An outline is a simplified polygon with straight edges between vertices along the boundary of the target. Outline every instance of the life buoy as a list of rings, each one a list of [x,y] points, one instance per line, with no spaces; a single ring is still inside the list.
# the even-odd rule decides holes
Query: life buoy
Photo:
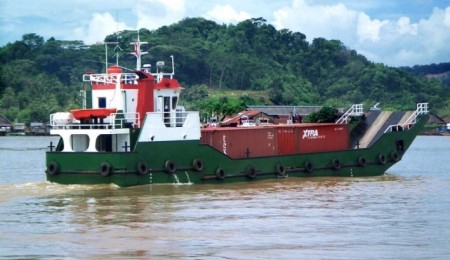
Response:
[[[307,161],[304,164],[304,169],[306,173],[312,173],[314,169],[313,164],[311,162]]]
[[[176,167],[174,163],[172,161],[168,160],[165,163],[165,171],[168,173],[174,173],[176,171]]]
[[[281,164],[278,164],[276,167],[276,171],[278,176],[285,176],[286,171],[285,167]]]
[[[332,162],[332,168],[335,170],[339,170],[341,168],[341,164],[339,160],[337,159],[333,159]]]
[[[137,165],[137,172],[139,175],[143,175],[147,174],[149,170],[146,163],[144,162],[139,162]]]
[[[367,163],[366,159],[362,156],[361,155],[358,159],[358,165],[362,167],[364,167],[368,164]]]
[[[219,168],[216,170],[216,178],[220,180],[224,180],[226,176],[225,177],[225,173],[223,169]]]
[[[111,175],[112,171],[112,169],[111,164],[107,162],[103,162],[100,167],[100,173],[101,175],[106,177],[107,176]]]
[[[246,176],[251,179],[254,179],[255,178],[257,174],[255,168],[253,167],[248,167],[246,172]]]
[[[381,152],[378,156],[378,162],[383,165],[386,163],[386,158],[384,154],[382,153]]]
[[[198,159],[194,159],[196,160],[193,160],[193,169],[196,171],[201,172],[204,168],[202,161]]]
[[[47,170],[47,172],[51,175],[55,175],[59,173],[60,171],[58,163],[54,162],[52,162],[48,165]]]
[[[396,151],[392,151],[390,157],[393,162],[398,162],[400,159],[399,155]]]

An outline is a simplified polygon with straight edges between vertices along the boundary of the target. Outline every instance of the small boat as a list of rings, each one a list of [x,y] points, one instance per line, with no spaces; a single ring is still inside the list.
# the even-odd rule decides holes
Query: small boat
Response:
[[[187,111],[178,104],[182,88],[174,76],[174,57],[171,56],[172,72],[163,72],[164,62],[157,62],[155,72],[147,66],[140,67],[141,54],[140,47],[143,43],[138,40],[134,44],[137,48],[137,69],[132,73],[125,73],[119,66],[112,66],[104,73],[83,75],[83,81],[88,83],[83,93],[84,100],[82,108],[68,112],[60,112],[50,115],[51,134],[61,137],[57,144],[50,143],[46,156],[46,176],[48,181],[63,184],[114,184],[122,187],[151,184],[206,184],[240,182],[286,178],[306,178],[324,176],[338,176],[342,177],[382,175],[393,165],[400,161],[415,138],[422,129],[428,118],[428,103],[418,103],[415,111],[398,111],[364,110],[361,104],[352,105],[335,123],[301,123],[269,124],[264,119],[262,124],[252,124],[248,118],[244,118],[243,127],[221,127],[217,120],[208,127],[202,127],[198,111]]]
[[[91,119],[102,119],[107,117],[116,112],[118,110],[115,108],[97,108],[93,109],[78,109],[70,110],[70,112],[73,116],[76,119],[82,121],[87,121]]]

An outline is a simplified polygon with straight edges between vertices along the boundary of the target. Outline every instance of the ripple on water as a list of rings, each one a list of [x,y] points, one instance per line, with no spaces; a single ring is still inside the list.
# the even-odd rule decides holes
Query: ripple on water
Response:
[[[45,165],[35,164],[32,171],[25,169],[18,175],[1,175],[12,179],[3,178],[0,183],[0,233],[8,240],[0,239],[0,257],[23,258],[143,258],[258,259],[292,259],[298,256],[302,258],[365,259],[405,259],[414,258],[445,259],[450,253],[450,229],[448,218],[450,207],[448,160],[449,153],[445,147],[443,139],[419,138],[419,152],[413,145],[401,162],[389,170],[389,174],[381,176],[364,178],[314,178],[300,179],[290,178],[282,180],[223,185],[152,185],[124,188],[107,185],[94,186],[50,184],[42,180]],[[32,155],[42,151],[26,151]]]

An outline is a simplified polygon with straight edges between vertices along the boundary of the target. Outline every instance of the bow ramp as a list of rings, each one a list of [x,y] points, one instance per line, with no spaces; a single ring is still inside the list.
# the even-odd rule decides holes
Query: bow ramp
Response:
[[[378,140],[379,140],[384,133],[396,131],[401,131],[406,130],[416,123],[416,118],[420,115],[428,113],[428,103],[418,103],[416,111],[402,111],[398,112],[386,111],[373,110],[367,113],[363,128],[365,130],[358,136],[360,137],[355,139],[358,141],[354,143],[355,147],[362,148],[367,148],[374,144]]]
[[[382,128],[388,120],[392,115],[392,111],[383,111],[380,113],[376,113],[376,117],[374,121],[368,128],[364,135],[359,142],[359,148],[367,148],[375,139],[375,135],[376,137],[379,132],[384,133],[384,128],[382,131]]]

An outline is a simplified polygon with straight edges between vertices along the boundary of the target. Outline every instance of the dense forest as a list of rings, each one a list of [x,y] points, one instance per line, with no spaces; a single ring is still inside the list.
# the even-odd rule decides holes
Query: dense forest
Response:
[[[402,69],[412,74],[417,76],[436,79],[440,81],[444,84],[450,87],[450,62],[446,63],[435,64],[425,65],[416,65],[412,67],[402,67]]]
[[[170,55],[174,55],[176,77],[184,87],[183,102],[187,109],[193,109],[225,115],[241,110],[247,105],[261,104],[292,105],[323,105],[337,107],[348,107],[354,103],[364,103],[367,108],[380,101],[382,108],[413,109],[417,102],[429,102],[432,109],[440,115],[450,115],[450,87],[441,81],[423,76],[405,68],[394,68],[369,61],[363,56],[343,45],[340,41],[317,38],[308,43],[304,34],[287,30],[277,30],[261,18],[248,19],[235,25],[222,25],[200,18],[186,18],[180,22],[151,31],[146,29],[140,29],[140,39],[149,43],[141,49],[150,53],[143,57],[143,64],[165,59],[167,70],[171,70]],[[91,71],[100,72],[105,70],[105,50],[108,50],[109,66],[119,57],[119,65],[133,70],[135,66],[135,57],[130,54],[133,50],[131,43],[137,39],[137,31],[122,31],[106,37],[105,42],[118,42],[117,46],[100,44],[86,45],[81,41],[63,41],[52,38],[45,40],[37,34],[25,34],[21,40],[0,47],[0,112],[12,121],[21,122],[46,122],[50,113],[80,107],[78,94],[82,86],[82,74]]]

